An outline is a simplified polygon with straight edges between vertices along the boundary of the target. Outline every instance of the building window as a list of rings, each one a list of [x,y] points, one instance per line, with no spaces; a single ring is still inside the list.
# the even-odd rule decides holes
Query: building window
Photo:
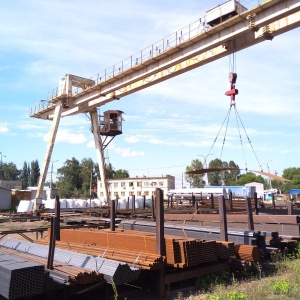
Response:
[[[141,191],[138,191],[137,194],[137,196],[141,196]]]
[[[118,192],[114,192],[114,196],[118,196]]]
[[[133,196],[134,194],[135,193],[131,191],[130,193],[129,191],[129,196]]]
[[[121,193],[121,196],[125,196],[125,192],[123,190]]]
[[[129,187],[134,187],[134,183],[133,182],[129,182]]]
[[[149,182],[144,182],[144,187],[148,187],[149,186]]]
[[[160,181],[159,184],[159,186],[164,186],[164,182],[162,181]]]
[[[157,182],[151,182],[151,186],[156,187],[157,186]]]
[[[101,181],[100,186],[100,188],[103,188],[103,185]]]
[[[103,197],[104,195],[104,193],[102,192],[100,192],[100,197]]]
[[[137,187],[141,187],[142,186],[142,182],[137,182]]]
[[[121,187],[125,188],[125,182],[121,182]]]
[[[147,192],[146,190],[144,193],[145,196],[148,196],[149,194],[148,190]]]
[[[114,183],[114,187],[118,187],[118,183],[116,183],[118,182]]]

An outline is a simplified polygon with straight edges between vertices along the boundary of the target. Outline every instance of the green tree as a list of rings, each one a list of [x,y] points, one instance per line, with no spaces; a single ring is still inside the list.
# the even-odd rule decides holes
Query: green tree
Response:
[[[221,186],[222,184],[223,176],[223,172],[219,171],[218,172],[214,172],[208,173],[208,180],[210,185],[215,186]],[[210,161],[209,166],[209,168],[221,168],[223,167],[223,163],[220,159],[216,158],[216,159]]]
[[[248,183],[254,182],[263,183],[265,189],[268,189],[269,185],[267,181],[260,175],[257,176],[257,175],[251,172],[247,172],[247,173],[239,177],[239,179],[237,181],[238,185],[242,186]]]
[[[191,184],[189,185],[193,188],[200,188],[204,186],[205,185],[205,181],[203,179],[204,174],[186,174],[185,176],[185,180]],[[193,160],[192,159],[191,165],[186,167],[186,172],[203,169],[203,165],[201,161],[197,159]]]
[[[57,170],[57,175],[58,173],[57,180],[56,185],[57,183],[58,193],[61,198],[79,197],[81,196],[81,190],[83,181],[81,173],[81,167],[79,161],[73,157],[71,160],[66,160],[66,161],[63,166]]]
[[[3,163],[3,161],[0,167],[0,179],[7,180],[18,180],[20,175],[20,170],[18,170],[15,164],[11,162],[9,163]]]
[[[39,165],[38,160],[34,160],[36,161],[32,161],[31,164],[29,178],[29,185],[32,186],[37,186],[40,175],[40,169]]]
[[[95,167],[93,162],[92,159],[90,159],[84,158],[81,162],[81,171],[82,185],[81,189],[83,197],[87,198],[91,197],[93,187],[97,185],[97,174],[95,171]]]
[[[115,171],[114,174],[114,179],[116,179],[129,178],[129,172],[127,170],[119,169]]]
[[[280,188],[282,193],[289,193],[289,190],[292,189],[299,189],[300,187],[300,168],[295,167],[291,167],[283,170],[283,174],[282,177],[291,181],[280,182]],[[272,187],[274,183],[274,181],[273,180],[272,183]]]
[[[22,184],[22,189],[26,189],[29,185],[29,180],[30,170],[28,165],[26,161],[25,161],[23,165],[23,168],[20,173],[20,177]]]
[[[107,163],[105,167],[106,167],[106,177],[109,179],[113,179],[115,174],[114,168],[112,167],[111,163]]]

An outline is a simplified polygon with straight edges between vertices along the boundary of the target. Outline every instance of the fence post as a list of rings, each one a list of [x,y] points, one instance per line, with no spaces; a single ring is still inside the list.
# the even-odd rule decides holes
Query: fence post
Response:
[[[214,209],[215,208],[214,203],[214,196],[212,192],[210,196],[211,204],[211,208]]]

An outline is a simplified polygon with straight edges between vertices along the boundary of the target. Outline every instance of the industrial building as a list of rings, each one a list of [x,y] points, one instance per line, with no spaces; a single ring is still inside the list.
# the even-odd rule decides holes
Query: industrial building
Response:
[[[118,199],[127,198],[132,196],[141,197],[145,196],[150,197],[155,194],[156,187],[162,190],[165,198],[167,198],[167,194],[169,190],[175,188],[175,177],[170,175],[159,177],[145,177],[147,176],[140,177],[116,179],[108,179],[108,184],[109,196],[111,199],[120,198]],[[98,180],[97,185],[97,196],[100,200],[104,198],[104,188],[101,180]]]

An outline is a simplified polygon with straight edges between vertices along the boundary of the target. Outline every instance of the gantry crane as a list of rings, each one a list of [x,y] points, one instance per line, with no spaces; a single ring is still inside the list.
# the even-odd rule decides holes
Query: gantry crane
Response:
[[[226,56],[234,51],[238,51],[267,40],[271,40],[276,36],[300,26],[300,0],[267,0],[250,9],[243,9],[225,18],[221,14],[216,22],[210,21],[212,26],[208,26],[202,19],[185,27],[154,44],[88,79],[69,74],[60,80],[58,88],[53,91],[48,99],[39,103],[39,105],[31,109],[29,116],[52,121],[52,125],[47,146],[46,153],[37,191],[36,198],[40,198],[42,192],[52,153],[60,118],[81,113],[90,113],[92,128],[102,182],[106,186],[99,119],[97,108],[109,102],[116,100],[163,81]],[[108,200],[108,193],[106,188],[106,198]]]

